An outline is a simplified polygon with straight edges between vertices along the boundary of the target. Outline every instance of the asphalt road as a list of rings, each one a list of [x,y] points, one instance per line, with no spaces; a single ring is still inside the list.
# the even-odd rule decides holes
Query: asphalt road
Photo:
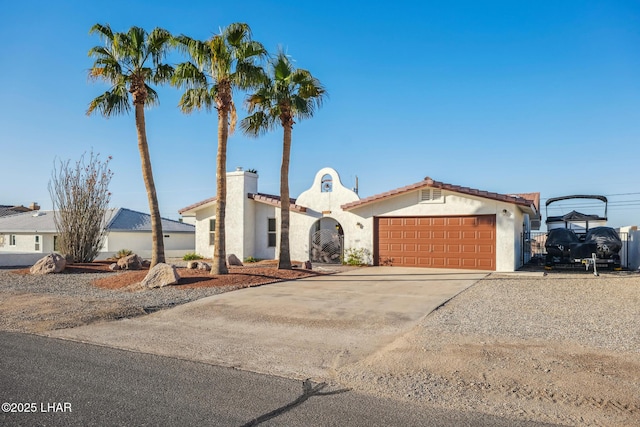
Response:
[[[372,397],[329,385],[293,380],[178,359],[133,352],[30,335],[0,332],[0,426],[176,426],[195,425],[206,426],[439,426],[542,426],[547,424],[520,422],[473,413],[453,412]]]

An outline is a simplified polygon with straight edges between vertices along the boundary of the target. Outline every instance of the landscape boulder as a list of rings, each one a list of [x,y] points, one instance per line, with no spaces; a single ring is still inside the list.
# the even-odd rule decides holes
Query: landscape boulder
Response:
[[[175,266],[164,263],[158,263],[148,273],[141,283],[142,287],[153,288],[160,288],[165,286],[177,284],[180,278],[178,274]]]
[[[37,261],[30,269],[30,274],[43,274],[60,273],[65,269],[66,265],[66,259],[61,255],[56,253],[52,253]]]
[[[210,271],[211,269],[211,265],[205,262],[199,262],[197,266],[198,270]]]
[[[186,268],[189,269],[195,269],[199,268],[199,262],[194,260],[191,260],[187,262],[187,264]]]
[[[243,266],[243,264],[241,260],[234,254],[230,254],[228,257],[228,264],[234,266]]]
[[[121,270],[140,270],[143,266],[143,259],[136,254],[133,254],[128,256],[120,258],[117,262],[117,264]]]
[[[120,266],[116,263],[111,263],[108,268],[110,269],[108,270],[115,271],[120,270]]]

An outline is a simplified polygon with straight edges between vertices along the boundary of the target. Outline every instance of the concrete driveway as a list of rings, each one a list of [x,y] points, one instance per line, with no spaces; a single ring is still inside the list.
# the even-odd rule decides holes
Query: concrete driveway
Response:
[[[309,278],[224,293],[146,316],[49,332],[49,336],[239,368],[245,370],[300,379],[331,380],[336,369],[363,358],[388,344],[414,327],[420,319],[485,276],[489,272],[391,267],[370,267],[355,269],[336,274]]]

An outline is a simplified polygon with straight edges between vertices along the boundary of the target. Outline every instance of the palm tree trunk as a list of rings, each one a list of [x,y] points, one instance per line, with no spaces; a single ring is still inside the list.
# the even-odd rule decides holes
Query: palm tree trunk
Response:
[[[225,241],[226,237],[225,226],[226,204],[226,157],[228,133],[228,120],[229,112],[223,108],[218,111],[218,146],[216,164],[216,184],[217,188],[216,197],[216,214],[214,244],[213,264],[211,274],[216,275],[228,274],[228,269],[226,263],[226,252]]]
[[[165,263],[165,258],[163,236],[160,212],[157,197],[153,176],[146,134],[146,127],[143,103],[134,103],[135,107],[135,116],[138,141],[138,146],[141,159],[142,173],[148,198],[151,219],[152,239],[152,256],[150,269],[158,263]]]
[[[284,133],[283,142],[283,153],[282,157],[280,189],[281,207],[280,247],[279,256],[278,269],[292,269],[290,254],[289,236],[290,218],[290,209],[289,186],[288,180],[291,144],[292,126],[288,124],[283,126]]]

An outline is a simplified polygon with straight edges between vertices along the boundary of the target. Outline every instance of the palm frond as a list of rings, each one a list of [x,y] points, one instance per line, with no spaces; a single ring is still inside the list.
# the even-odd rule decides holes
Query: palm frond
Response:
[[[189,55],[198,68],[203,69],[205,66],[210,55],[210,50],[207,43],[194,39],[184,35],[174,37],[173,43],[178,49],[182,53]]]
[[[127,41],[126,49],[129,57],[133,60],[133,64],[140,66],[145,63],[149,53],[146,44],[147,38],[147,34],[145,30],[139,27],[132,26],[127,33],[127,39],[122,39]]]
[[[181,97],[178,105],[183,112],[190,113],[196,110],[206,109],[206,111],[210,111],[215,107],[214,98],[206,87],[188,88]]]
[[[272,116],[263,111],[256,111],[256,112],[246,117],[240,121],[240,127],[244,134],[251,137],[256,137],[264,135],[275,127],[276,122]]]
[[[114,36],[109,24],[104,25],[97,23],[92,26],[89,31],[90,35],[97,33],[102,40],[106,42],[112,41]]]
[[[180,64],[176,67],[171,80],[171,84],[179,88],[184,88],[207,87],[207,75],[203,72],[194,64],[190,62],[185,62]]]
[[[241,128],[253,136],[259,133],[255,126],[273,126],[273,123],[278,122],[283,126],[290,126],[294,119],[304,119],[312,117],[317,109],[321,106],[326,93],[319,80],[314,77],[306,70],[295,68],[289,58],[284,52],[280,51],[269,63],[267,75],[255,92],[247,97],[245,103],[249,112],[253,116],[261,113],[272,119],[268,121],[259,121],[256,117],[242,124]]]
[[[145,85],[147,93],[147,97],[145,101],[145,107],[150,107],[159,105],[159,97],[156,91],[148,85]]]
[[[113,86],[110,91],[108,91],[92,100],[89,104],[86,115],[90,115],[97,111],[104,117],[108,118],[113,115],[117,115],[130,112],[131,106],[129,100],[129,93],[124,85]]]
[[[154,65],[158,66],[164,58],[170,45],[171,41],[173,38],[171,34],[166,30],[158,27],[152,30],[149,34],[147,40],[147,48],[153,59]]]
[[[251,37],[251,31],[249,26],[245,23],[232,23],[224,29],[221,35],[224,40],[230,45],[237,48],[247,39]]]
[[[248,61],[243,61],[236,64],[235,72],[231,75],[231,79],[238,88],[243,89],[255,88],[268,79],[267,75],[264,72],[263,68]]]
[[[159,84],[166,83],[171,81],[175,70],[171,65],[165,64],[158,64],[156,67],[152,77],[152,82],[155,84]]]

